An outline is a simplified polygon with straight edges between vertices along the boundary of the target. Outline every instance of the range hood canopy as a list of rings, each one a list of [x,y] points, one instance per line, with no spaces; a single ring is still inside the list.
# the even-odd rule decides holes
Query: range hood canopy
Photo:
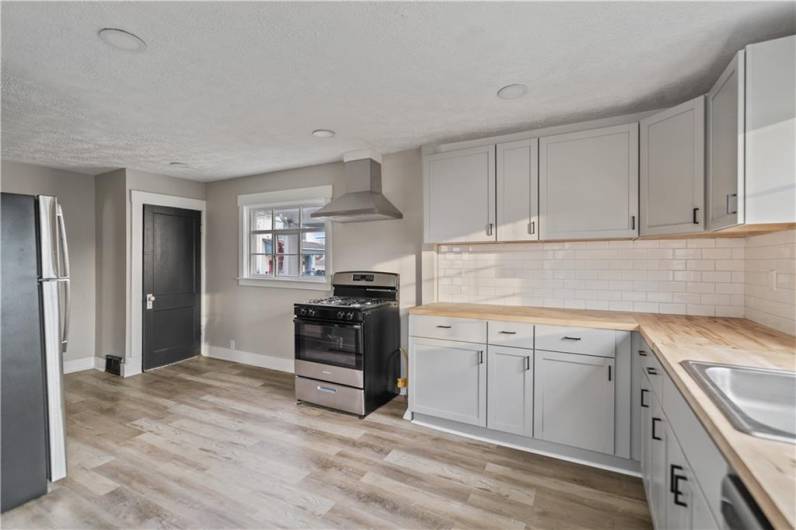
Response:
[[[329,219],[336,222],[355,222],[398,219],[404,218],[402,214],[382,193],[381,182],[381,164],[372,158],[368,157],[351,160],[344,159],[345,169],[346,193],[333,199],[325,206],[311,214],[311,218],[320,218]]]

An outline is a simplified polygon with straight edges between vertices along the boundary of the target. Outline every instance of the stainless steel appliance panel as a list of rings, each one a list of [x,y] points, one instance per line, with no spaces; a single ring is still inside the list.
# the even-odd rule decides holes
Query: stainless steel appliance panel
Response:
[[[319,380],[332,382],[363,389],[364,379],[362,370],[347,368],[326,364],[300,360],[295,360],[295,371],[296,375]]]
[[[359,415],[365,415],[365,403],[363,390],[337,384],[296,376],[295,384],[296,400],[307,402]]]

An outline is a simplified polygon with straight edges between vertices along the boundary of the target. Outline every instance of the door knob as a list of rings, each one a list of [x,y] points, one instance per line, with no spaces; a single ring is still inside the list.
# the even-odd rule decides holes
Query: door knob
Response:
[[[146,309],[153,309],[153,304],[156,299],[156,298],[152,293],[148,293],[146,296]]]

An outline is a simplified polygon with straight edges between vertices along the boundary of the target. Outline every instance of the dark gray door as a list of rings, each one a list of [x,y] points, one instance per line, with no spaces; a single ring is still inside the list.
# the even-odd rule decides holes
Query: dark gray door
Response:
[[[189,358],[200,353],[201,242],[201,212],[197,211],[159,206],[144,205],[143,285],[143,369],[147,370]]]

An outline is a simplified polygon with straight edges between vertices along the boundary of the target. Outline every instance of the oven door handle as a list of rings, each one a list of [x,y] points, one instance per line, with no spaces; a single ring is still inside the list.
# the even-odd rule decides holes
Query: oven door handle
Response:
[[[332,322],[321,320],[310,320],[297,317],[293,319],[295,323],[308,324],[324,326],[328,326],[345,328],[354,329],[362,329],[362,324],[358,323],[347,324],[345,323]]]

